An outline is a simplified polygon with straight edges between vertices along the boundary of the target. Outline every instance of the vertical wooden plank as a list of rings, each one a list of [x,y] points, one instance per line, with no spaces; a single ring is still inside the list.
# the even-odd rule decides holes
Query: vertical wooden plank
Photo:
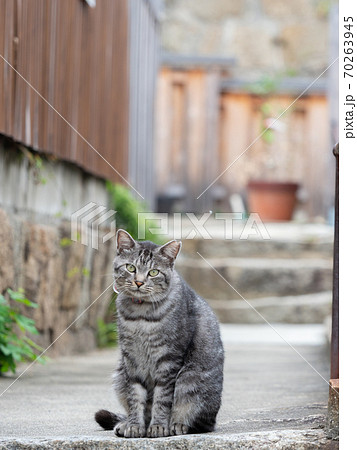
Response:
[[[222,132],[224,133],[222,137],[224,147],[220,157],[220,173],[226,170],[229,165],[244,151],[257,135],[256,133],[259,126],[254,118],[254,108],[248,95],[230,94],[225,95],[223,99],[225,111],[225,123]],[[249,160],[251,156],[247,153],[241,157],[239,161],[224,173],[221,179],[229,193],[234,193],[239,192],[246,183],[252,174],[251,171],[252,164]]]
[[[324,216],[324,187],[320,181],[326,179],[327,163],[327,154],[326,149],[329,148],[329,134],[327,130],[328,126],[328,112],[326,106],[325,100],[318,97],[311,97],[307,109],[307,140],[306,144],[309,150],[309,156],[306,161],[307,181],[309,190],[310,200],[308,206],[310,217],[318,215]]]
[[[22,0],[17,0],[17,15],[18,19],[17,24],[19,42],[18,46],[17,69],[23,76],[26,76],[25,68],[26,66],[26,25],[24,22],[24,9],[26,6]],[[15,84],[16,88],[15,99],[16,110],[14,122],[14,136],[16,140],[23,142],[23,120],[25,108],[25,83],[17,74]]]
[[[117,162],[123,176],[128,177],[128,166],[129,162],[128,153],[129,113],[129,66],[130,62],[129,47],[128,1],[120,2],[120,13],[122,18],[119,43],[120,41],[120,56],[121,76],[122,86],[126,87],[120,91],[120,102],[117,106],[121,108],[120,132],[121,130],[120,143],[121,152],[117,154]]]
[[[50,102],[49,92],[50,76],[50,58],[51,32],[51,11],[52,5],[48,2],[44,2],[43,5],[44,10],[43,21],[43,38],[41,47],[42,57],[40,61],[40,73],[41,79],[40,83],[41,87],[41,94]],[[45,101],[41,100],[40,105],[39,119],[40,125],[40,150],[50,149],[49,145],[50,123],[50,116],[49,107]]]
[[[13,72],[6,62],[1,59],[0,64],[0,130],[6,134],[10,133],[12,121],[13,89]],[[10,64],[14,64],[13,52],[14,24],[14,12],[13,3],[8,0],[1,0],[0,5],[0,51],[3,56]]]
[[[71,56],[69,63],[71,68],[70,73],[70,77],[71,81],[70,86],[70,100],[68,107],[69,121],[77,131],[78,130],[79,122],[78,118],[79,114],[79,91],[81,79],[80,80],[81,68],[81,58],[82,20],[83,16],[82,5],[78,2],[71,2],[70,19],[71,36],[73,37],[71,45]],[[77,148],[79,144],[79,136],[72,130],[70,130],[68,142],[68,158],[73,161],[76,161],[77,153]]]
[[[129,29],[130,61],[129,65],[130,81],[130,91],[129,114],[130,121],[129,124],[129,181],[133,184],[136,180],[137,157],[138,137],[137,133],[138,127],[138,113],[137,109],[138,83],[138,73],[140,70],[139,52],[140,32],[140,28],[138,24],[139,16],[140,12],[138,0],[134,0],[129,3],[130,7],[129,14]]]
[[[33,0],[33,4],[23,0],[0,0],[0,9],[5,12],[0,18],[0,49],[11,63],[13,56],[13,37],[17,26],[19,39],[16,64],[19,71],[47,100],[67,120],[123,175],[127,176],[128,152],[129,99],[128,94],[129,79],[128,66],[128,0],[115,2],[108,0],[99,1],[95,9],[90,8],[83,2],[68,0]],[[120,182],[118,175],[28,86],[17,75],[12,84],[13,71],[3,64],[0,71],[1,101],[7,108],[0,107],[0,130],[29,145],[76,163],[94,173]],[[140,137],[143,144],[150,135],[147,103],[150,99],[148,94],[150,74],[145,80],[138,79],[134,89],[141,85],[142,103],[140,107],[138,90],[136,106],[144,114],[143,133]],[[149,24],[155,19],[146,14],[145,31],[147,40],[138,41],[137,58],[141,47],[142,55],[145,60],[141,66],[147,71],[150,67],[150,53],[152,45]],[[140,26],[138,15],[140,7],[145,13],[146,1],[137,0],[136,26]],[[141,154],[144,159],[139,175],[145,176],[145,163],[150,163],[144,147]],[[139,122],[132,129],[139,130]],[[8,114],[13,104],[14,111]],[[140,30],[136,28],[134,34],[138,34]],[[136,77],[141,76],[138,69]],[[136,120],[140,117],[137,111]]]
[[[183,101],[183,85],[178,83],[174,83],[172,87],[172,107],[174,114],[173,113],[172,133],[171,150],[170,148],[171,157],[169,163],[168,169],[170,174],[170,179],[172,184],[178,184],[181,182],[182,170],[181,157],[182,159],[182,136],[183,114],[184,113],[183,108],[182,99]]]
[[[171,144],[173,118],[172,120],[173,110],[171,100],[172,74],[172,70],[164,67],[160,72],[158,84],[158,90],[156,114],[157,114],[156,123],[155,156],[156,178],[156,194],[163,193],[167,187],[170,180],[170,173],[168,169],[170,163],[171,157],[169,149]]]
[[[1,58],[0,63],[0,131],[4,133],[6,128],[5,117],[5,111],[6,109],[5,104],[6,100],[5,87],[5,68],[6,64]],[[1,0],[0,3],[0,51],[1,55],[5,55],[5,42],[6,30],[5,26],[6,4],[6,0]]]
[[[102,96],[105,105],[110,105],[113,100],[112,94],[115,84],[115,80],[113,77],[113,70],[112,63],[114,56],[113,49],[115,45],[113,40],[114,28],[117,24],[118,17],[121,13],[116,3],[110,2],[106,2],[106,10],[105,19],[106,21],[104,41],[105,50],[104,55],[104,77],[103,81],[104,85],[104,89]],[[100,114],[101,146],[112,162],[114,167],[119,170],[116,153],[118,152],[118,147],[112,144],[110,137],[111,124],[112,118],[108,118],[106,114]],[[105,162],[102,161],[103,173],[108,173]],[[120,121],[120,115],[117,120]]]
[[[209,185],[218,174],[218,147],[219,121],[218,117],[219,111],[220,79],[220,74],[218,69],[212,69],[206,76],[206,105],[205,109],[206,113],[205,119],[206,121],[205,144],[203,159],[202,158],[204,172],[199,190],[199,194]],[[206,211],[213,208],[212,199],[212,194],[217,185],[216,184],[209,189],[199,200],[200,202],[199,207],[201,211]]]
[[[189,162],[187,168],[189,182],[187,188],[188,190],[187,203],[186,207],[187,211],[195,211],[195,196],[199,196],[203,170],[201,162],[204,154],[205,119],[204,115],[205,111],[204,73],[200,70],[192,70],[189,75],[188,88],[188,105],[187,112],[189,116],[188,125],[188,148]]]
[[[40,90],[39,80],[40,74],[39,75],[40,61],[40,49],[42,26],[43,20],[42,16],[43,12],[43,6],[41,0],[36,0],[34,11],[34,21],[33,32],[34,36],[33,41],[33,57],[34,61],[33,68],[33,78],[32,82],[34,86],[37,90]],[[32,126],[32,146],[37,149],[39,149],[39,127],[38,114],[40,98],[35,92],[31,91],[31,104]]]

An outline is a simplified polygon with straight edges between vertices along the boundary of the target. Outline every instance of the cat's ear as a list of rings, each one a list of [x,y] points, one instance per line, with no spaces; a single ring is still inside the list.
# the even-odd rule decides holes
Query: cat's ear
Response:
[[[159,248],[159,252],[164,256],[169,259],[171,263],[173,263],[177,257],[179,253],[182,246],[182,245],[181,241],[173,240],[165,244]]]
[[[119,229],[116,234],[117,250],[118,254],[120,254],[122,250],[129,250],[134,248],[136,244],[135,240],[133,239],[129,233],[122,229]]]

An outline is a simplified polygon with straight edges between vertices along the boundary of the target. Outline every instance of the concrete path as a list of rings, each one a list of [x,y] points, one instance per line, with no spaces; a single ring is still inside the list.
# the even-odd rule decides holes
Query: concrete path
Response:
[[[208,434],[156,439],[132,439],[116,438],[111,431],[103,431],[93,420],[94,413],[99,407],[117,411],[117,403],[111,389],[111,374],[116,363],[117,350],[98,351],[85,355],[58,358],[43,366],[36,364],[8,389],[5,393],[1,394],[17,377],[0,377],[0,449],[32,449],[43,448],[66,449],[223,449],[227,448],[256,449],[283,449],[338,448],[337,443],[326,439],[323,430],[327,408],[328,384],[322,378],[329,379],[329,365],[323,326],[317,325],[275,325],[276,332],[267,325],[223,325],[222,330],[226,353],[224,395],[216,432]]]

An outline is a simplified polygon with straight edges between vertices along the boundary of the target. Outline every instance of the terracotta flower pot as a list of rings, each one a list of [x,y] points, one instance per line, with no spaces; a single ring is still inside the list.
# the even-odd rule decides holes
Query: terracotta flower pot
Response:
[[[296,202],[296,193],[299,186],[297,183],[282,182],[250,181],[247,186],[248,192],[248,204],[250,212],[258,213],[262,220],[271,221],[287,221],[291,220]]]

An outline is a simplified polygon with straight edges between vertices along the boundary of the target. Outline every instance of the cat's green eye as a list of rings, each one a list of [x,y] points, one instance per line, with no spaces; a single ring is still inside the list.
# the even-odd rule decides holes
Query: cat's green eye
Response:
[[[136,270],[135,266],[132,264],[128,264],[127,263],[126,268],[129,272],[134,273]]]
[[[148,272],[149,276],[154,277],[158,275],[159,271],[160,270],[154,269],[153,269]]]

